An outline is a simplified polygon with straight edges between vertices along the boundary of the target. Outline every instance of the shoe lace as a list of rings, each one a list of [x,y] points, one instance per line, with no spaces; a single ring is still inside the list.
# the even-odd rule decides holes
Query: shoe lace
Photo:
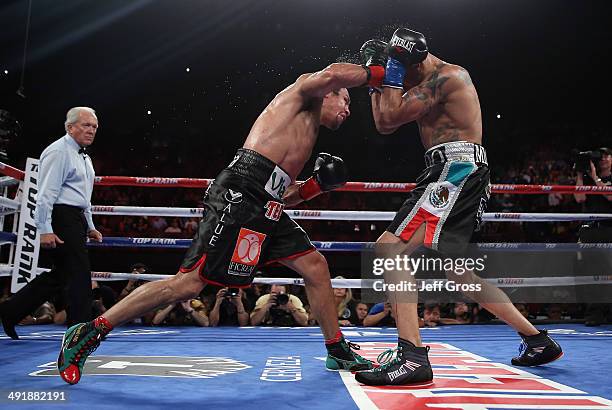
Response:
[[[371,362],[371,361],[362,357],[362,356],[355,352],[357,350],[361,350],[360,345],[357,344],[349,341],[345,341],[347,345],[354,357],[360,361],[367,362]]]
[[[75,356],[76,361],[80,363],[80,364],[84,364],[84,362],[88,356],[92,354],[100,345],[101,335],[97,334],[88,338],[86,343],[80,348]]]
[[[374,370],[378,371],[382,371],[387,369],[395,364],[399,363],[401,360],[397,353],[401,352],[401,348],[396,346],[396,348],[388,349],[379,354],[377,358],[377,362],[381,365]]]

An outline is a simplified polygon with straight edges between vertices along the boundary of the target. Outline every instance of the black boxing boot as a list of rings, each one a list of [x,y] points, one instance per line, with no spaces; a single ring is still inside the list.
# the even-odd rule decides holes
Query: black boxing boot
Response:
[[[563,352],[559,344],[556,342],[548,335],[546,330],[539,330],[540,333],[532,336],[527,336],[520,333],[519,334],[523,340],[519,348],[519,356],[515,357],[511,360],[511,363],[516,366],[536,366],[552,362],[562,357],[563,356]]]
[[[417,347],[412,343],[406,340],[399,338],[397,348],[387,350],[380,354],[377,359],[381,366],[368,371],[360,371],[355,374],[356,381],[368,385],[378,386],[383,385],[400,385],[416,387],[425,387],[433,384],[433,372],[428,357],[429,347]],[[397,355],[393,358],[394,352]]]

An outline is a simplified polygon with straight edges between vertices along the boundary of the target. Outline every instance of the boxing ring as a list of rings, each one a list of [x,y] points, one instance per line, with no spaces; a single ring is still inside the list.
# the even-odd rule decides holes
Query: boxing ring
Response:
[[[431,347],[430,355],[435,377],[433,386],[422,389],[360,386],[350,373],[326,372],[322,333],[315,327],[285,328],[246,327],[233,328],[158,327],[124,326],[115,329],[87,361],[83,380],[77,386],[68,386],[58,377],[55,363],[64,327],[50,325],[19,327],[21,340],[13,341],[0,334],[2,369],[0,403],[8,408],[115,408],[119,406],[140,409],[204,406],[212,408],[279,409],[297,408],[364,409],[612,409],[612,387],[609,376],[612,360],[606,349],[612,342],[612,326],[602,326],[594,330],[578,324],[558,324],[546,326],[563,347],[566,354],[562,360],[536,368],[517,368],[509,365],[521,339],[507,325],[477,325],[443,326],[422,329],[423,342]],[[352,341],[360,344],[362,355],[373,360],[383,350],[396,345],[397,335],[395,328],[345,327],[342,332]],[[96,177],[96,186],[120,186],[206,188],[211,180],[180,178]],[[363,221],[389,221],[395,213],[379,211],[286,210],[293,219]],[[599,220],[612,218],[612,214],[529,213],[490,213],[483,216],[484,221],[515,222]],[[0,163],[0,189],[4,189],[4,197],[0,197],[0,216],[15,214],[27,206],[28,193],[9,199],[6,192],[16,183],[23,192],[25,172]],[[118,206],[93,206],[94,215],[121,215],[192,217],[201,215],[201,208],[181,208]],[[492,185],[492,193],[537,194],[559,193],[612,194],[612,187],[589,187],[534,185]],[[188,248],[189,239],[106,237],[102,243],[89,243],[93,247],[176,249]],[[339,190],[347,192],[409,192],[415,184],[351,182]],[[358,252],[373,247],[371,242],[313,242],[321,252]],[[166,276],[99,271],[91,273],[95,280],[160,279]],[[0,243],[13,248],[23,234],[15,220],[12,232],[0,233]],[[11,393],[56,393],[52,401],[33,397],[25,401],[8,398]],[[364,288],[365,284],[359,279],[333,279],[334,287]],[[576,249],[577,244],[517,244],[516,247]],[[302,284],[299,278],[256,278],[256,282]],[[0,276],[9,276],[14,267],[10,262],[0,266]],[[583,279],[612,284],[611,272],[608,276]],[[569,278],[561,278],[548,286],[564,285]],[[529,278],[524,286],[537,286],[537,278]],[[480,247],[496,248],[505,244],[483,243]]]

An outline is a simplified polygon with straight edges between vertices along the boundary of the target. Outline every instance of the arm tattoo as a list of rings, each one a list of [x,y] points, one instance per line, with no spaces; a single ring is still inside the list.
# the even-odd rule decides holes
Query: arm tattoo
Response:
[[[410,103],[413,98],[415,98],[424,104],[428,110],[433,105],[435,101],[441,97],[441,89],[444,84],[450,77],[444,75],[440,76],[440,69],[443,65],[437,66],[437,68],[426,82],[419,86],[415,87],[404,94],[403,98],[405,104]]]
[[[474,84],[473,83],[469,74],[465,69],[460,69],[457,74],[460,79],[468,86],[472,86]]]

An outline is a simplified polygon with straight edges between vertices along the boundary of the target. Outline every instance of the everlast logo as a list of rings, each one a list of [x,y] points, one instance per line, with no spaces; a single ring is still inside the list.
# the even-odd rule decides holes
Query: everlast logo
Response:
[[[398,37],[394,37],[391,41],[391,46],[397,46],[402,47],[406,49],[410,52],[412,52],[413,47],[417,44],[416,43],[403,38]]]

